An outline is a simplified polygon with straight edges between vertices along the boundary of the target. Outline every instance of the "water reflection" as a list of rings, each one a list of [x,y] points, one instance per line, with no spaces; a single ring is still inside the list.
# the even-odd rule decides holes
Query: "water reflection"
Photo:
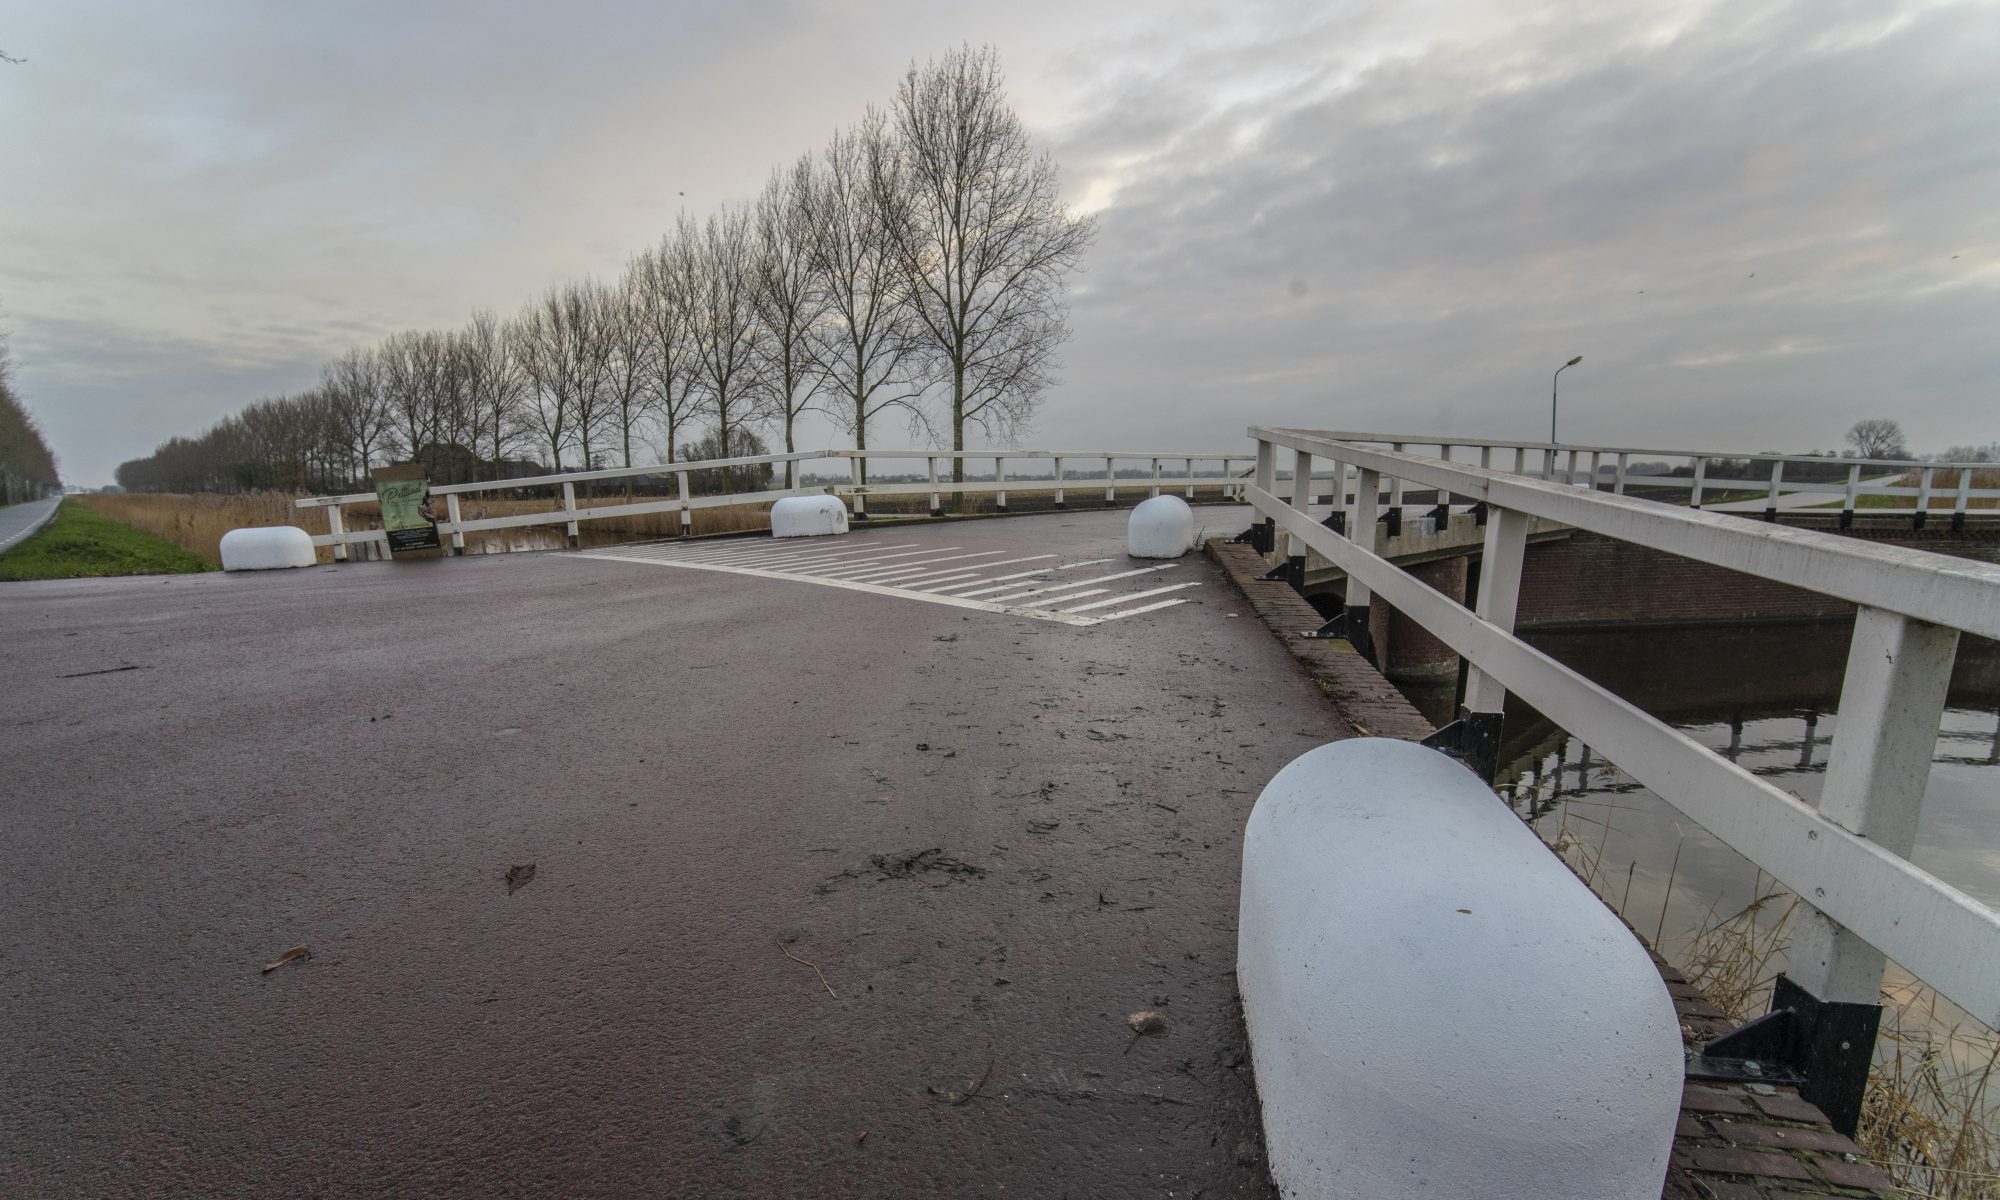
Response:
[[[1531,639],[1541,649],[1758,776],[1807,801],[1817,801],[1839,722],[1837,708],[1849,633],[1845,624],[1731,630],[1552,635]],[[1547,842],[1558,845],[1632,925],[1672,960],[1688,947],[1691,935],[1773,891],[1771,879],[1614,765],[1531,709],[1510,702],[1496,788]],[[1968,637],[1961,646],[1933,757],[1913,862],[1951,884],[2000,908],[2000,646]]]

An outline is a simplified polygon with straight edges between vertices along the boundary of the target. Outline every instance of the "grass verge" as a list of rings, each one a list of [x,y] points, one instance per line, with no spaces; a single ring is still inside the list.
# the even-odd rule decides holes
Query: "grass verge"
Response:
[[[103,516],[74,501],[65,498],[51,524],[0,557],[0,581],[61,579],[94,576],[189,573],[216,569],[210,563],[166,541]]]

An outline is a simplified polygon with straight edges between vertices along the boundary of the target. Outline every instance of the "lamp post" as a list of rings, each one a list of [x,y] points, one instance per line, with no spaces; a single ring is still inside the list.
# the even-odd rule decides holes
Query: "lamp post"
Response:
[[[1582,355],[1574,357],[1557,369],[1552,378],[1551,417],[1551,427],[1550,442],[1552,447],[1556,442],[1557,392],[1561,371],[1576,365],[1582,361]]]

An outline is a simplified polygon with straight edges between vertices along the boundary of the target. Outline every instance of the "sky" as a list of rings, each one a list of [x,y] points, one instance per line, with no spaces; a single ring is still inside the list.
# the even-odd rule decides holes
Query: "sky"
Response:
[[[1243,3],[867,0],[785,3],[109,3],[1,0],[0,93],[0,324],[9,332],[18,389],[43,424],[71,484],[107,484],[117,464],[261,398],[312,387],[326,359],[400,329],[456,327],[481,306],[511,313],[549,284],[617,271],[675,220],[753,196],[770,173],[890,98],[908,65],[967,42],[1000,51],[1014,107],[1060,167],[1065,197],[1100,229],[1070,290],[1072,337],[1025,448],[1233,451],[1250,423],[1494,438],[1546,436],[1551,372],[1581,353],[1562,379],[1562,438],[1649,448],[1832,449],[1858,418],[1898,419],[1916,451],[2000,439],[2000,4],[1827,1]],[[821,424],[805,443],[843,443]]]

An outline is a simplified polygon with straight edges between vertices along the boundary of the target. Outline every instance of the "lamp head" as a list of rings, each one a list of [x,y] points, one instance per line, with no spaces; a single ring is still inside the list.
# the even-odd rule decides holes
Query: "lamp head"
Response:
[[[1578,355],[1569,360],[1564,366],[1573,366],[1579,364],[1584,356]]]

